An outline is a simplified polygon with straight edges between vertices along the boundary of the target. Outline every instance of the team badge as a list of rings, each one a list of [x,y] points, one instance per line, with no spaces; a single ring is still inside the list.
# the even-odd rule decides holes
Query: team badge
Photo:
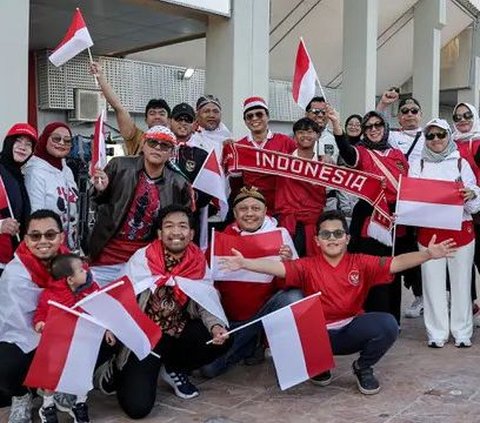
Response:
[[[195,161],[191,160],[187,160],[185,164],[186,170],[189,172],[193,172],[196,166],[196,165]]]
[[[351,285],[356,286],[360,283],[360,275],[359,270],[352,270],[348,275],[348,280]]]

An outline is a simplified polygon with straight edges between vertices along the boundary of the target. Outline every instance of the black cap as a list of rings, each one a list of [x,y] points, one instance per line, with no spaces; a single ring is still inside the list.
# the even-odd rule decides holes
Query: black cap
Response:
[[[145,115],[147,115],[149,110],[152,109],[165,109],[167,112],[169,118],[171,115],[171,110],[166,100],[162,99],[150,99],[146,106],[145,111]]]
[[[193,121],[195,118],[195,112],[194,110],[189,104],[185,103],[180,103],[175,106],[172,111],[171,118],[175,119],[183,115],[183,116],[187,116],[192,118]]]
[[[400,109],[406,105],[410,105],[414,104],[419,108],[421,108],[420,104],[415,98],[411,97],[406,97],[402,99],[401,99],[399,103],[399,109]]]

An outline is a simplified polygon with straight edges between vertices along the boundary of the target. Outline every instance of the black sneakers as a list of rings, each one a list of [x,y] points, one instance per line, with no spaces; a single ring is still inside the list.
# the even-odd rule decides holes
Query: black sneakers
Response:
[[[116,387],[118,375],[119,370],[118,369],[115,362],[115,357],[112,357],[110,360],[104,363],[95,370],[93,381],[94,386],[99,390],[106,395],[114,395],[116,392]]]
[[[176,395],[181,398],[186,399],[190,399],[195,397],[199,395],[199,391],[189,380],[187,374],[180,372],[168,371],[163,364],[160,371],[160,375],[164,381],[174,389]]]
[[[55,405],[50,405],[52,406],[44,407],[45,406],[40,407],[39,412],[40,421],[43,423],[58,423],[57,412]]]
[[[313,377],[310,379],[311,383],[315,384],[315,385],[324,387],[329,385],[332,381],[333,377],[331,371],[327,371]]]
[[[86,403],[82,402],[83,403],[76,403],[72,408],[70,413],[71,415],[74,419],[74,423],[90,423],[90,421],[88,413],[88,407]]]
[[[380,390],[380,385],[378,381],[374,376],[372,367],[362,368],[364,369],[359,368],[355,360],[352,365],[354,375],[356,376],[358,389],[362,394],[369,395],[377,394]]]

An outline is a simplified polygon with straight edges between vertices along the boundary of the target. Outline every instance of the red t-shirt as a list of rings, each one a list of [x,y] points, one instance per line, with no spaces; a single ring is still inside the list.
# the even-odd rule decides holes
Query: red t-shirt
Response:
[[[476,163],[474,158],[480,146],[480,139],[469,139],[471,140],[460,141],[456,141],[457,148],[459,152],[461,158],[464,158],[469,164],[477,179],[477,184],[480,184],[480,170]]]
[[[363,313],[363,305],[369,290],[372,286],[390,283],[393,279],[393,275],[390,271],[392,257],[380,257],[361,254],[346,253],[336,267],[326,261],[323,255],[284,262],[286,270],[285,287],[289,288],[294,287],[301,288],[306,296],[322,291],[321,299],[327,324],[350,318]]]
[[[262,174],[255,172],[243,171],[243,185],[254,186],[258,188],[266,198],[266,203],[269,214],[274,213],[275,208],[276,176]],[[295,142],[291,138],[286,135],[277,133],[273,134],[269,133],[267,140],[261,144],[257,144],[247,137],[241,139],[236,142],[240,145],[259,148],[286,154],[291,154],[297,147]]]
[[[358,161],[354,167],[360,170],[378,175],[384,177],[384,174],[374,161],[369,151],[373,153],[390,172],[396,180],[398,182],[400,175],[406,176],[408,174],[409,164],[404,154],[398,149],[391,148],[383,152],[377,151],[369,150],[363,146],[356,146],[358,154]],[[397,190],[390,181],[386,177],[386,190],[385,190],[387,202],[390,204],[396,202]]]

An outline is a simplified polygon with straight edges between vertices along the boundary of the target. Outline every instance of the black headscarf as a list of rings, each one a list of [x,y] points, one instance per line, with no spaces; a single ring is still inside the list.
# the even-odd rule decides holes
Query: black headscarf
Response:
[[[383,114],[376,111],[368,111],[364,116],[361,122],[362,130],[362,138],[359,144],[364,146],[369,149],[382,151],[386,150],[391,147],[388,142],[389,134],[389,124],[385,120]],[[368,139],[365,133],[365,126],[371,117],[377,117],[383,122],[384,126],[384,134],[382,138],[379,142],[373,142]]]
[[[361,133],[357,136],[352,136],[348,135],[347,131],[347,127],[349,123],[352,119],[357,119],[360,123],[361,125],[362,120],[362,116],[358,114],[351,114],[345,121],[345,134],[348,138],[348,142],[349,141],[351,145],[357,145],[360,141],[361,137]]]

